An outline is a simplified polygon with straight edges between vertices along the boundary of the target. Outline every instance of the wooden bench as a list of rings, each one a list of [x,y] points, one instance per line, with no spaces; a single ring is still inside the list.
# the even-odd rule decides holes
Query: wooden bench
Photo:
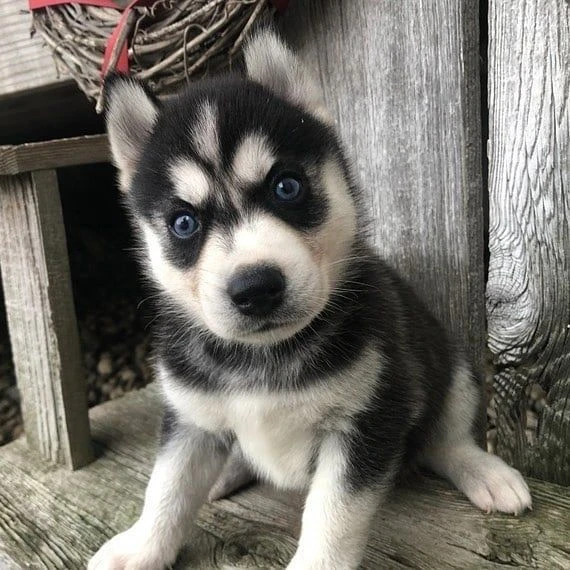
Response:
[[[152,468],[158,422],[155,389],[150,387],[92,409],[91,424],[96,460],[87,467],[74,472],[59,469],[41,460],[20,441],[8,445],[0,451],[0,566],[4,570],[27,568],[79,569],[104,541],[132,524],[140,512],[146,483]],[[531,480],[535,504],[533,512],[520,518],[481,514],[459,494],[441,481],[428,478],[408,481],[378,513],[364,565],[368,569],[394,569],[411,568],[504,569],[505,565],[526,568],[567,569],[570,558],[568,543],[570,519],[570,491],[566,488]],[[191,542],[193,549],[182,557],[175,569],[256,568],[283,568],[292,555],[299,532],[302,498],[297,495],[277,492],[263,487],[254,487],[226,500],[207,505],[203,508]]]
[[[318,0],[293,4],[283,28],[321,75],[327,100],[369,195],[377,247],[417,286],[435,311],[469,347],[474,360],[481,362],[485,344],[485,196],[482,182],[478,14],[476,4],[467,0],[418,5],[411,2],[347,2]],[[102,135],[0,147],[0,263],[17,380],[21,392],[26,437],[0,448],[0,568],[80,568],[106,539],[128,527],[137,517],[153,460],[159,411],[154,386],[92,409],[88,417],[56,172],[60,167],[108,161],[106,137]],[[504,108],[513,113],[510,90],[515,84],[523,94],[533,79],[518,70],[513,54],[528,49],[517,34],[524,20],[506,11],[506,0],[497,1],[490,6],[490,21],[511,43],[494,45],[489,68],[492,89],[490,166],[491,272],[487,283],[492,346],[506,393],[519,397],[517,375],[549,373],[554,391],[546,414],[558,439],[545,437],[549,467],[542,469],[523,440],[502,440],[502,452],[527,470],[567,483],[568,395],[561,387],[568,377],[569,339],[557,335],[555,344],[522,353],[506,323],[517,319],[519,280],[510,282],[500,263],[513,236],[527,245],[523,255],[533,256],[532,240],[538,226],[551,250],[559,253],[559,242],[569,244],[569,208],[562,193],[570,184],[567,165],[568,145],[568,86],[561,99],[550,99],[554,116],[565,116],[565,136],[554,129],[555,140],[537,137],[535,151],[544,153],[554,144],[547,186],[541,169],[523,169],[527,202],[521,204],[503,155],[509,150],[512,163],[531,161],[524,146],[509,148],[510,123],[501,120]],[[424,476],[407,480],[378,515],[364,562],[364,568],[570,568],[570,493],[567,487],[531,479],[535,510],[518,518],[480,513],[446,483]],[[283,568],[294,550],[299,529],[301,497],[256,487],[203,508],[192,541],[194,548],[183,555],[176,568]],[[526,297],[551,293],[557,304],[545,303],[539,325],[564,319],[570,296],[564,283],[569,271],[544,255],[541,266],[550,283],[536,284]],[[539,26],[533,40],[545,50],[570,64],[569,30],[561,26],[569,11],[565,3],[548,29]],[[533,202],[535,187],[555,199],[557,211],[549,213],[549,227],[540,226],[540,219],[523,213],[546,202]],[[532,3],[536,20],[551,8],[529,0],[515,3],[518,11]],[[505,435],[525,429],[506,414],[501,429]],[[547,44],[548,35],[558,24],[567,43]],[[539,123],[541,107],[534,100],[523,109]],[[516,230],[522,217],[526,225],[522,238]]]

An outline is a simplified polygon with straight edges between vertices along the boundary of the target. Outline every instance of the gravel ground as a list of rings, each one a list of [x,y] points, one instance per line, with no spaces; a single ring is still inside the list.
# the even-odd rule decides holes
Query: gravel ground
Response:
[[[525,426],[526,424],[525,433],[528,444],[533,445],[536,443],[539,414],[546,404],[546,400],[547,394],[540,385],[534,383],[527,392]],[[487,407],[487,450],[494,454],[496,450],[497,436],[496,420],[497,416],[497,395],[494,390],[492,384],[494,368],[489,360],[486,372],[486,384],[488,404]]]
[[[79,322],[79,328],[84,368],[87,378],[89,407],[121,396],[127,391],[145,386],[151,379],[150,369],[147,360],[149,349],[149,336],[131,300],[114,299],[99,310],[90,311]],[[7,333],[4,329],[0,335],[0,445],[7,443],[22,434],[22,419],[20,411],[20,399],[16,386]]]

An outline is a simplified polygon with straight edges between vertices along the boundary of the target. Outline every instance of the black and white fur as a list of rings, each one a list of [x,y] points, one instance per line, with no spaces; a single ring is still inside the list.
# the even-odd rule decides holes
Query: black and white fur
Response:
[[[360,233],[364,223],[359,194],[315,83],[298,60],[272,33],[265,30],[248,43],[245,54],[247,76],[226,76],[199,82],[173,100],[159,104],[139,82],[120,76],[109,82],[107,120],[111,146],[135,232],[144,244],[143,264],[162,294],[157,310],[157,374],[164,397],[165,410],[161,444],[139,521],[104,545],[89,563],[89,569],[161,569],[173,563],[196,513],[210,493],[220,496],[247,480],[252,473],[283,488],[304,488],[308,491],[298,548],[289,570],[346,570],[359,566],[372,517],[404,465],[414,460],[452,481],[479,509],[519,514],[532,505],[528,487],[519,473],[477,446],[472,433],[481,393],[468,362],[407,284],[372,251]],[[285,280],[282,302],[267,316],[243,315],[228,294],[229,285],[239,272],[275,267]],[[275,194],[275,181],[283,171],[294,171],[305,189],[300,203],[281,203]],[[190,211],[200,227],[189,239],[180,239],[171,229],[178,211]]]

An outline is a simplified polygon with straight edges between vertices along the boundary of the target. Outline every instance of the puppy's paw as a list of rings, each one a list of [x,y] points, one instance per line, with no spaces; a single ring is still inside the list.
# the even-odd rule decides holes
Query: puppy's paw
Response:
[[[137,529],[135,525],[128,530],[115,536],[101,547],[89,562],[87,568],[89,570],[162,570],[174,562],[175,554],[166,555],[158,550],[155,543],[142,535]]]
[[[487,513],[497,511],[517,515],[532,507],[532,500],[528,486],[520,473],[506,464],[501,458],[485,453],[478,464],[472,466],[471,472],[464,475],[462,489],[472,503]]]

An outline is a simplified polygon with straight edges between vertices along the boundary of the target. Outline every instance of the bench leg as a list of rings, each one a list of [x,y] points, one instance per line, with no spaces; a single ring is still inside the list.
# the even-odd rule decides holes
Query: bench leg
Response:
[[[90,435],[85,381],[83,373],[71,285],[65,234],[56,174],[52,169],[13,176],[0,176],[0,264],[11,343],[17,381],[21,396],[24,427],[28,445],[48,460],[76,469],[90,462],[93,457]]]

